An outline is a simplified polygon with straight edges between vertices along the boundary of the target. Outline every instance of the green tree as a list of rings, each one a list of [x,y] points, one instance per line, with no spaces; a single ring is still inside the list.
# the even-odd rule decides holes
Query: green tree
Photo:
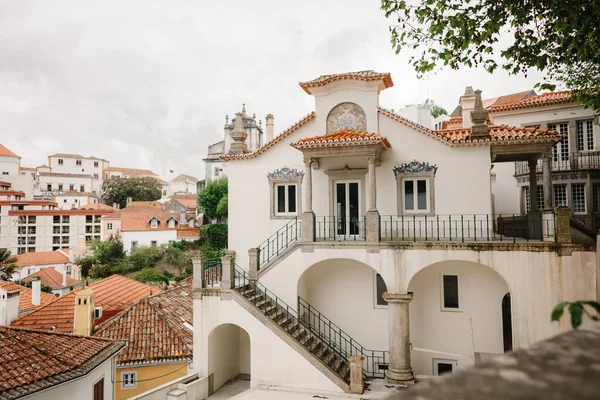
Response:
[[[567,89],[573,90],[573,96],[575,100],[598,111],[600,107],[600,17],[600,7],[596,0],[533,0],[525,2],[518,0],[426,0],[409,4],[406,0],[382,0],[382,9],[387,17],[396,21],[390,28],[392,45],[397,54],[406,49],[421,50],[420,56],[410,58],[410,62],[420,76],[443,66],[452,68],[482,66],[491,73],[500,67],[512,74],[525,73],[533,67],[545,73],[545,81],[539,84],[539,88],[554,90],[557,82]]]
[[[170,284],[168,278],[161,272],[153,268],[145,268],[131,275],[131,278],[137,281],[145,283],[163,283],[166,285]]]
[[[0,249],[0,279],[5,280],[9,279],[18,267],[17,265],[17,261],[16,257],[12,256],[10,251],[6,249]]]
[[[158,180],[150,177],[136,178],[131,178],[111,177],[103,182],[102,187],[102,197],[106,200],[108,204],[118,203],[121,208],[126,207],[127,199],[129,197],[134,201],[154,201],[162,198],[162,187]]]
[[[227,218],[228,214],[228,194],[225,194],[220,200],[217,206],[216,213],[218,217],[223,218]]]
[[[448,115],[448,114],[447,110],[442,107],[437,105],[433,100],[429,99],[427,99],[424,104],[424,105],[432,107],[431,108],[431,113],[433,118],[436,118],[442,115]]]
[[[173,245],[167,248],[164,255],[164,258],[167,263],[176,267],[178,271],[179,275],[182,275],[188,268],[192,266],[192,261],[188,254],[181,249]]]
[[[41,292],[52,294],[52,288],[46,285],[42,284],[41,283],[40,288]],[[22,282],[22,286],[32,289],[32,281],[28,281],[23,283]]]
[[[563,314],[566,307],[571,315],[571,324],[574,329],[576,329],[581,325],[584,313],[591,319],[597,321],[600,319],[598,315],[600,312],[600,303],[593,301],[577,301],[573,302],[562,302],[558,304],[552,312],[551,317],[552,321],[559,321]],[[591,313],[588,307],[595,310],[596,314]]]
[[[210,181],[204,188],[202,188],[198,194],[197,199],[198,206],[207,218],[213,220],[227,215],[219,214],[218,209],[219,204],[224,197],[228,195],[228,182],[226,178],[224,178],[217,180]]]
[[[117,238],[112,238],[106,241],[92,240],[86,242],[90,250],[87,256],[76,258],[75,264],[81,266],[81,272],[83,277],[93,276],[94,277],[104,277],[110,275],[110,271],[118,270],[125,256],[122,242]],[[94,266],[98,270],[93,274],[89,273]]]

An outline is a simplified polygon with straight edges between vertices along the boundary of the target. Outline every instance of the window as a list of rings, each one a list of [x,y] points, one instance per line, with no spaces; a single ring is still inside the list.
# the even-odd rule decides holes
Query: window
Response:
[[[122,389],[132,389],[137,387],[137,372],[122,372],[121,377]]]
[[[86,224],[92,223],[93,221],[93,216],[89,215],[87,215],[86,218]]]
[[[567,198],[567,185],[565,184],[555,184],[557,185],[553,185],[554,201],[554,206],[557,207],[565,207],[568,205]]]
[[[99,179],[99,174],[95,173],[93,175],[94,179]]]
[[[97,168],[99,167],[99,162],[98,161],[94,161],[94,167]]]
[[[132,252],[135,251],[138,246],[138,241],[132,241],[131,246],[131,250]]]
[[[58,236],[53,236],[53,244],[60,244],[60,237]]]
[[[83,192],[81,193],[85,192],[85,186],[84,185],[80,185],[80,192]]]
[[[35,247],[28,247],[27,252],[35,252]]]
[[[275,214],[280,216],[287,215],[297,215],[298,212],[297,207],[297,184],[276,184],[275,187]]]
[[[593,186],[593,212],[595,213],[599,213],[600,211],[600,184],[598,183],[594,183]]]
[[[152,242],[151,240],[151,246],[153,246],[153,247],[157,246],[157,241],[153,240]]]
[[[69,237],[67,236],[63,236],[61,241],[63,245],[64,244],[69,244]]]
[[[170,219],[168,223],[168,227],[171,228],[175,228],[175,221],[174,219]]]
[[[70,186],[69,184],[69,189],[70,191],[74,191],[74,186],[72,183]]]
[[[573,213],[578,213],[582,214],[586,213],[585,189],[585,183],[575,183],[571,185],[572,203]]]
[[[62,216],[62,223],[69,223],[70,219],[70,217],[68,216]]]
[[[439,359],[433,358],[433,368],[434,376],[442,375],[448,373],[452,373],[456,370],[457,364],[457,360]]]
[[[153,218],[151,221],[151,228],[157,228],[158,224],[158,222],[156,218]]]
[[[113,229],[113,224],[111,223],[107,223],[107,230],[109,230],[109,231]]]
[[[593,122],[591,119],[586,121],[577,121],[576,125],[577,129],[577,151],[592,151],[594,148]]]
[[[63,159],[58,159],[58,165],[63,165]]]
[[[58,187],[58,191],[63,191],[63,184],[59,184]]]
[[[378,308],[387,306],[387,302],[383,298],[383,294],[387,291],[387,287],[384,280],[383,279],[380,274],[376,273],[375,274],[375,307]]]
[[[460,309],[459,304],[459,279],[458,275],[442,275],[442,311],[457,311]]]
[[[78,159],[76,161],[76,166],[81,166],[82,164],[82,160]]]
[[[561,123],[559,124],[547,124],[548,129],[555,130],[566,138],[561,142],[556,144],[553,148],[553,162],[564,161],[569,161],[569,138],[568,136],[569,132],[567,123]]]
[[[52,184],[47,184],[47,191],[52,191]]]
[[[538,210],[543,210],[544,206],[543,185],[538,185],[537,190],[537,198]],[[528,213],[530,210],[530,197],[529,186],[525,186],[527,187],[524,187],[525,195],[525,208]]]
[[[215,167],[214,170],[214,177],[217,178],[220,176],[220,171],[219,167]]]
[[[28,238],[28,242],[27,244],[31,245],[35,245],[36,243],[36,237],[34,236],[35,237],[30,237]]]
[[[86,226],[85,229],[85,233],[92,233],[92,226]]]
[[[93,385],[93,400],[104,400],[104,378],[103,378],[99,381]]]
[[[99,226],[94,226],[94,233],[100,233],[101,231],[101,227]]]
[[[70,226],[66,225],[68,226],[62,226],[62,228],[61,232],[64,234],[69,234],[70,232]]]
[[[36,222],[36,216],[28,216],[27,221],[28,224],[35,224]]]
[[[403,213],[426,213],[430,211],[429,188],[429,179],[422,179],[404,178],[402,186]]]

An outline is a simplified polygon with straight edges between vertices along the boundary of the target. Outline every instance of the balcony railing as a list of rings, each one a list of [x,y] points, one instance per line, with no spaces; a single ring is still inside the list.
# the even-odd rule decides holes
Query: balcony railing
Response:
[[[302,232],[302,226],[301,221],[297,217],[290,221],[257,247],[260,253],[259,266],[262,266],[286,251],[291,246],[301,238]]]
[[[592,152],[584,152],[552,155],[551,170],[554,171],[563,171],[583,169],[600,169],[600,152],[596,151]],[[515,162],[515,173],[516,175],[529,173],[529,169],[528,162],[524,161]],[[542,159],[537,159],[536,172],[542,172]]]
[[[380,225],[381,241],[415,241],[481,242],[488,242],[505,241],[509,242],[526,241],[554,241],[556,236],[555,232],[556,228],[555,214],[548,214],[536,213],[523,216],[513,215],[471,214],[450,214],[430,216],[418,215],[381,216]]]
[[[325,216],[327,217],[317,216],[315,222],[316,240],[335,241],[351,241],[364,240],[366,231],[365,232],[366,222],[364,216],[358,216],[349,218],[336,216]]]

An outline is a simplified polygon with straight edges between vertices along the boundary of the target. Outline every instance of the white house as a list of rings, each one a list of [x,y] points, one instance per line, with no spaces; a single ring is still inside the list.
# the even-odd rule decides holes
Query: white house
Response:
[[[184,174],[180,174],[169,182],[168,196],[171,196],[175,194],[196,194],[198,185],[199,179],[189,175]]]
[[[0,142],[0,176],[13,175],[19,175],[20,157],[4,146]]]
[[[250,374],[251,385],[268,384],[343,392],[362,392],[360,366],[368,377],[386,377],[390,383],[412,383],[417,375],[431,376],[453,371],[508,350],[524,347],[566,329],[567,324],[550,323],[550,312],[559,301],[596,297],[597,271],[595,245],[571,244],[567,209],[533,211],[519,216],[495,214],[491,186],[491,167],[546,155],[563,138],[552,130],[489,124],[480,91],[467,92],[462,100],[464,118],[460,127],[433,131],[379,106],[379,93],[393,86],[391,74],[365,71],[323,76],[300,84],[306,93],[314,96],[316,110],[254,152],[248,151],[244,134],[233,135],[229,154],[220,158],[228,163],[229,193],[229,250],[219,265],[206,259],[195,262],[194,303],[194,369],[214,382],[214,389],[238,374]],[[243,204],[253,204],[251,212]]]
[[[80,192],[73,190],[63,193],[57,194],[54,199],[58,206],[58,208],[65,210],[76,209],[92,204],[96,204],[100,203],[100,198],[98,195],[91,193]]]

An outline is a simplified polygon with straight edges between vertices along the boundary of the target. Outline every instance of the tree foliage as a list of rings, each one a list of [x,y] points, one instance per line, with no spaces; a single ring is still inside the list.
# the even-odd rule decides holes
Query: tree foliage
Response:
[[[227,218],[228,214],[228,194],[225,194],[220,200],[217,206],[216,212],[217,216],[223,218]]]
[[[0,279],[4,280],[8,280],[17,269],[17,261],[16,257],[12,256],[10,251],[6,249],[0,249]]]
[[[162,198],[162,187],[158,180],[150,177],[136,178],[111,177],[103,182],[102,187],[102,197],[106,200],[108,204],[118,203],[121,208],[125,207],[127,202],[127,198],[131,197],[132,201],[154,201]]]
[[[198,194],[197,201],[198,206],[205,216],[212,220],[221,217],[226,217],[228,214],[222,214],[223,209],[220,210],[221,214],[218,211],[219,204],[228,193],[228,182],[226,178],[224,178],[217,180],[210,181],[204,188],[202,188]],[[225,200],[226,205],[227,200]]]
[[[42,283],[41,282],[40,287],[41,292],[52,294],[52,288]],[[30,280],[22,283],[22,286],[32,289],[32,281]]]
[[[169,281],[167,277],[160,271],[156,269],[152,268],[145,268],[131,275],[131,278],[137,281],[145,283],[158,283],[168,285]]]
[[[596,0],[533,0],[526,2],[518,0],[427,0],[410,3],[404,0],[382,0],[382,9],[387,17],[398,21],[390,27],[392,45],[397,54],[406,49],[421,50],[420,56],[410,58],[410,62],[420,76],[444,65],[452,68],[482,66],[491,74],[500,67],[512,74],[525,73],[533,67],[545,73],[545,82],[540,84],[539,88],[555,90],[557,81],[567,89],[573,90],[574,99],[598,111],[600,106],[600,7]]]
[[[431,113],[433,118],[436,118],[442,115],[448,115],[448,114],[447,110],[442,107],[437,105],[433,100],[429,99],[427,99],[423,105],[431,107]]]
[[[88,241],[89,252],[86,256],[75,259],[75,264],[81,266],[81,272],[83,277],[93,276],[94,277],[102,277],[109,276],[113,270],[118,270],[121,263],[125,255],[122,242],[116,238],[112,238],[106,241],[92,240]],[[97,271],[103,271],[100,276],[90,275],[91,267],[97,267]]]
[[[209,224],[207,225],[203,225],[200,232],[200,236],[205,244],[205,246],[221,249],[226,249],[228,245],[228,224]]]
[[[566,307],[571,315],[571,324],[574,329],[577,329],[582,323],[584,314],[588,316],[591,319],[597,321],[600,319],[598,315],[600,312],[600,303],[593,301],[577,301],[573,302],[562,302],[558,304],[552,312],[551,317],[552,321],[559,321],[563,314]],[[592,314],[586,306],[596,311],[596,314]]]

